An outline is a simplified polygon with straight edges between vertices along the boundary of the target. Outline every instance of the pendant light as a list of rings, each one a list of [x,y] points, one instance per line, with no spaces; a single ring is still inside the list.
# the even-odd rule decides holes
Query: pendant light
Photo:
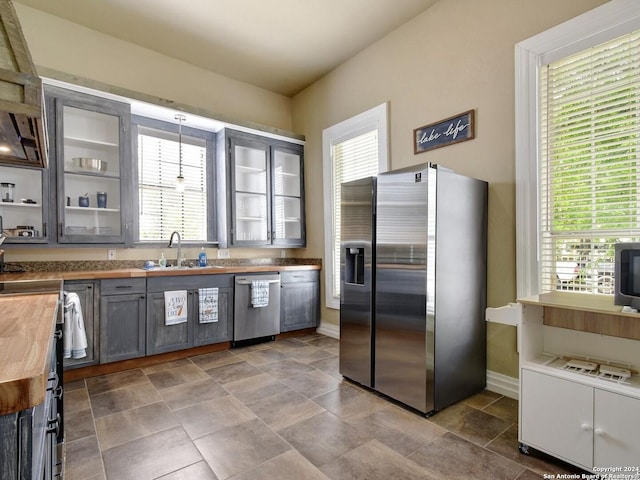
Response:
[[[174,118],[179,121],[179,173],[176,180],[176,191],[181,193],[185,191],[185,180],[182,174],[182,121],[186,120],[186,116],[182,114],[176,114]]]

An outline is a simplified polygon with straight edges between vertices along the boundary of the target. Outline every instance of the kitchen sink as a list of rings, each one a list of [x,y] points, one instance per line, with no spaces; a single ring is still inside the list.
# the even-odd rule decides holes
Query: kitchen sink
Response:
[[[193,270],[198,270],[217,269],[221,269],[226,267],[220,266],[209,266],[205,267],[191,266],[170,266],[162,267],[158,266],[154,266],[149,268],[145,268],[145,270],[150,271],[170,271]]]

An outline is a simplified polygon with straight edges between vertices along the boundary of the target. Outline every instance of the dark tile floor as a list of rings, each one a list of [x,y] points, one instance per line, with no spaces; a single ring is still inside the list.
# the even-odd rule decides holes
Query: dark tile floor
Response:
[[[426,418],[341,378],[338,372],[338,340],[314,334],[204,355],[144,368],[67,383],[65,402],[66,426],[66,480],[125,480],[292,479],[459,479],[524,480],[540,478],[546,473],[570,473],[575,470],[539,456],[522,456],[517,449],[517,401],[486,391]]]

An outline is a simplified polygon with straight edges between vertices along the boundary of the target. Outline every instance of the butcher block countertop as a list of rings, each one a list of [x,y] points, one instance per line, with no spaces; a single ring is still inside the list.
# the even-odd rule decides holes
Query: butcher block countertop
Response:
[[[148,270],[141,268],[118,268],[114,269],[102,268],[89,268],[81,270],[57,270],[29,271],[22,273],[0,273],[0,282],[11,280],[91,280],[144,277],[214,274],[266,272],[283,271],[294,271],[316,269],[321,269],[321,265],[317,263],[279,264],[263,264],[229,265],[210,265],[206,267],[173,267],[161,268],[157,267]]]
[[[58,306],[59,294],[51,293],[37,293],[39,294],[0,295],[0,415],[12,413],[38,405],[44,401],[49,373],[49,364]]]

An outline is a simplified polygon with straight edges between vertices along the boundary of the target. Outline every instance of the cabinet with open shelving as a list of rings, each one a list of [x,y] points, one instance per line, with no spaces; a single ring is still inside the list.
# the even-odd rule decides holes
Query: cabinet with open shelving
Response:
[[[640,424],[640,377],[637,370],[640,365],[640,315],[620,312],[620,307],[615,307],[611,296],[572,294],[554,292],[520,300],[522,311],[519,336],[520,365],[519,438],[521,451],[526,452],[531,447],[588,470],[596,468],[635,466],[640,455],[640,446],[637,441]],[[610,371],[621,373],[612,375]]]
[[[1,233],[5,235],[7,243],[46,243],[48,234],[48,186],[48,173],[47,169],[15,166],[0,166],[0,183],[10,185],[10,193],[8,186],[1,189],[4,193],[0,202]]]
[[[130,107],[126,104],[49,86],[46,90],[47,105],[50,121],[50,136],[53,140],[53,151],[55,155],[55,182],[57,194],[57,208],[55,218],[57,222],[57,242],[62,243],[125,243],[127,239],[127,227],[131,213],[125,206],[132,193],[130,184],[125,177],[127,172],[131,170],[130,125]]]
[[[261,247],[301,247],[306,245],[304,207],[304,180],[303,145],[296,144],[227,129],[219,133],[218,145],[219,151],[218,178],[220,182],[228,182],[218,190],[228,193],[219,202],[224,204],[225,215],[220,215],[220,221],[224,222],[228,218],[229,224],[220,223],[218,231],[222,233],[221,245]]]

